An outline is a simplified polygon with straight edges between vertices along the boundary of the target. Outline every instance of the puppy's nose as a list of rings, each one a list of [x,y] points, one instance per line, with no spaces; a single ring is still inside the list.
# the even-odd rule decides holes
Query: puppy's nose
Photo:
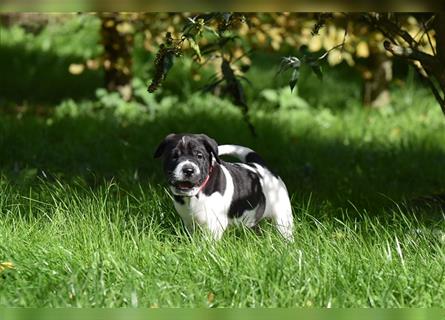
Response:
[[[183,174],[187,177],[189,177],[193,175],[195,170],[194,169],[193,167],[184,167],[182,170]]]

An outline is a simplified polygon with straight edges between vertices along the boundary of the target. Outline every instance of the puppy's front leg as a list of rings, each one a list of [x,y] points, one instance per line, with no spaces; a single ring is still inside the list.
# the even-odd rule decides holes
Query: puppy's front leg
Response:
[[[206,226],[208,231],[213,239],[217,241],[220,240],[223,234],[229,223],[228,219],[226,215],[218,214],[213,211],[212,213],[207,215],[207,221]]]
[[[218,241],[222,238],[223,232],[224,234],[225,229],[220,228],[216,229],[210,230],[210,233],[213,239],[213,240]]]
[[[210,238],[216,241],[220,240],[224,232],[227,225],[223,226],[218,224],[214,225],[208,223],[204,224],[200,224],[195,221],[191,220],[184,220],[183,218],[183,221],[186,231],[189,236],[193,236],[194,232],[195,234],[196,229],[200,230]]]

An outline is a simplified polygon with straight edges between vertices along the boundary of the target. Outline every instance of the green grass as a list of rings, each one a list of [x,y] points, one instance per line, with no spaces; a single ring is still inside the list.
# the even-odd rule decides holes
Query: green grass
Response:
[[[40,82],[42,90],[32,93],[25,112],[1,112],[0,118],[0,263],[12,262],[15,268],[0,271],[0,306],[52,307],[57,306],[149,306],[226,307],[255,306],[410,307],[445,306],[445,222],[443,209],[416,199],[445,192],[445,120],[431,93],[412,78],[392,87],[392,104],[382,109],[367,109],[360,105],[360,82],[340,68],[326,72],[323,82],[311,76],[301,80],[298,97],[281,88],[286,84],[274,80],[268,64],[258,56],[248,76],[255,84],[246,90],[250,103],[252,120],[258,132],[258,138],[252,137],[239,110],[226,100],[193,92],[197,83],[182,85],[189,77],[187,60],[174,67],[162,92],[139,103],[126,103],[111,95],[93,97],[101,70],[90,74],[92,83],[81,77],[65,78],[66,69],[56,66],[38,79],[27,75],[21,88],[19,76],[11,80],[4,104],[15,105],[25,90]],[[284,179],[291,195],[295,219],[295,244],[284,243],[271,225],[265,221],[261,235],[242,228],[230,228],[219,243],[210,243],[200,233],[188,238],[166,191],[160,162],[152,158],[153,150],[167,133],[184,132],[204,132],[220,142],[247,145],[257,150]],[[0,52],[5,57],[21,53],[24,71],[35,62],[37,70],[51,64],[51,56],[65,65],[72,59],[88,59],[63,41],[63,33],[70,34],[71,27],[47,30],[37,39],[17,32]],[[91,20],[75,34],[78,41],[93,30],[98,22]],[[53,35],[54,41],[45,54],[45,32]],[[52,109],[39,116],[40,103]],[[91,56],[100,51],[90,42]],[[9,64],[10,77],[17,74]]]
[[[291,245],[284,243],[269,225],[265,225],[262,237],[247,230],[230,230],[221,241],[213,245],[198,235],[190,239],[184,233],[182,227],[162,191],[151,188],[128,191],[122,189],[113,182],[92,191],[76,184],[70,185],[42,183],[27,194],[19,193],[4,187],[1,206],[3,215],[0,225],[2,258],[14,261],[16,270],[5,271],[1,278],[0,301],[1,306],[185,306],[189,307],[330,306],[335,307],[368,306],[389,307],[412,306],[443,306],[445,295],[443,279],[444,267],[444,238],[443,227],[428,228],[401,212],[387,212],[386,218],[373,218],[365,213],[356,213],[355,219],[315,218],[321,213],[308,203],[296,204],[294,208],[296,219],[296,242]]]
[[[444,306],[445,296],[445,230],[442,212],[436,208],[417,211],[403,205],[403,200],[444,190],[445,175],[442,165],[443,156],[444,122],[434,101],[418,90],[415,107],[403,109],[400,103],[383,111],[358,109],[335,112],[322,109],[279,111],[264,116],[259,110],[254,117],[259,133],[257,140],[250,136],[238,110],[226,102],[210,96],[191,98],[172,112],[159,112],[153,120],[137,123],[105,117],[101,120],[93,116],[43,118],[2,116],[0,141],[2,173],[0,207],[0,261],[12,261],[16,268],[0,273],[0,306],[342,306]],[[229,230],[220,243],[212,244],[199,235],[188,238],[164,188],[160,164],[152,159],[151,155],[160,138],[168,131],[207,132],[222,143],[230,142],[247,144],[257,149],[282,176],[290,189],[296,221],[295,244],[284,244],[273,228],[265,222],[262,236],[237,228]]]

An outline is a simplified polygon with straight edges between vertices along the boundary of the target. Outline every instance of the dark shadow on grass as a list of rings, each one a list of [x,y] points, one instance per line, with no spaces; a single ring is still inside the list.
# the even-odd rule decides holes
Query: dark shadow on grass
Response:
[[[371,214],[379,212],[383,209],[394,208],[405,199],[411,199],[445,190],[445,171],[443,169],[444,150],[420,146],[392,149],[378,145],[374,147],[345,145],[341,141],[316,139],[312,136],[288,137],[284,128],[270,120],[264,119],[257,123],[259,137],[255,140],[238,116],[211,114],[204,111],[166,115],[152,122],[141,125],[118,125],[116,121],[87,118],[64,119],[49,123],[44,118],[28,117],[19,120],[11,117],[4,117],[0,122],[0,173],[15,185],[27,187],[38,182],[38,178],[51,181],[55,178],[68,181],[80,178],[93,188],[112,178],[129,191],[141,184],[163,185],[164,181],[160,162],[152,158],[153,151],[164,136],[171,132],[201,132],[213,137],[221,144],[228,143],[247,145],[258,151],[283,178],[296,205],[307,202],[309,198],[323,213],[335,216],[342,215],[347,210],[354,216],[354,209],[366,210]]]
[[[0,78],[0,102],[3,108],[7,104],[21,104],[25,102],[36,105],[52,105],[59,102],[65,98],[81,99],[94,97],[95,90],[99,87],[103,87],[103,76],[102,71],[85,70],[82,74],[74,75],[69,72],[69,65],[72,63],[79,63],[83,62],[79,58],[72,56],[58,56],[51,52],[45,52],[38,50],[29,50],[20,44],[15,46],[4,46],[0,47],[0,69],[2,74]]]

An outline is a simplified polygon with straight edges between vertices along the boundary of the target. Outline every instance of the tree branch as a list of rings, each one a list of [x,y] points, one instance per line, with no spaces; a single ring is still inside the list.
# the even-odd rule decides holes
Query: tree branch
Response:
[[[420,69],[417,65],[413,64],[416,70],[423,79],[427,82],[430,87],[432,92],[436,99],[439,103],[439,105],[444,115],[445,115],[445,99],[443,98],[442,97],[439,91],[436,87],[432,80],[431,81],[430,77],[423,75]]]
[[[386,29],[388,31],[394,35],[398,35],[399,36],[411,47],[417,47],[418,43],[415,40],[407,31],[403,29],[393,22],[386,18],[380,18],[380,16],[375,17],[371,16],[374,20],[375,24],[380,25]]]
[[[406,59],[415,60],[419,61],[424,68],[430,71],[438,67],[437,65],[439,62],[436,57],[412,48],[407,48],[393,44],[386,40],[384,44],[385,49],[392,53],[393,55],[401,57]],[[441,94],[429,76],[423,75],[419,67],[414,64],[417,72],[425,79],[439,104],[445,116],[445,98]]]
[[[404,47],[394,44],[387,40],[385,40],[383,44],[385,49],[392,53],[393,55],[408,59],[416,60],[420,61],[423,65],[425,64],[432,67],[437,64],[437,59],[433,56],[424,52],[423,52],[411,47],[409,48]]]

